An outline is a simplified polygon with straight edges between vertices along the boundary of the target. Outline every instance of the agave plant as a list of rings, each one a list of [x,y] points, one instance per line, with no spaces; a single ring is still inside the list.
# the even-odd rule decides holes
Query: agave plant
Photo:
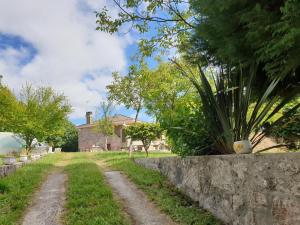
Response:
[[[287,93],[284,98],[274,94],[274,90],[278,84],[280,80],[276,79],[270,82],[260,96],[256,97],[252,94],[253,88],[253,84],[256,74],[256,66],[252,66],[248,74],[243,74],[241,70],[233,73],[231,69],[223,70],[212,74],[213,85],[212,85],[199,65],[199,76],[192,75],[187,72],[175,62],[179,67],[183,75],[189,78],[199,94],[203,105],[203,110],[211,137],[214,141],[214,146],[218,153],[225,154],[230,154],[234,153],[233,144],[236,141],[247,140],[251,141],[252,149],[259,144],[264,137],[269,133],[271,129],[299,107],[300,103],[296,105],[285,114],[271,123],[271,120],[284,106],[288,102],[295,96],[293,92]]]

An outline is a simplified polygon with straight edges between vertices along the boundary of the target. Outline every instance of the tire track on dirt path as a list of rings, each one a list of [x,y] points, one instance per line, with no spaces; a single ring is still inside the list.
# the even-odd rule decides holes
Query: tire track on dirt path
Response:
[[[33,204],[27,209],[25,216],[23,220],[22,225],[60,225],[60,217],[63,211],[63,207],[65,202],[65,185],[67,178],[66,174],[57,171],[50,174],[42,185],[40,189],[34,196]]]
[[[161,212],[155,205],[154,203],[150,202],[144,193],[136,187],[136,185],[129,181],[127,177],[118,171],[106,171],[104,173],[106,177],[108,182],[111,186],[118,197],[122,200],[123,206],[127,212],[134,221],[134,225],[177,225],[177,223],[173,222],[170,217]]]

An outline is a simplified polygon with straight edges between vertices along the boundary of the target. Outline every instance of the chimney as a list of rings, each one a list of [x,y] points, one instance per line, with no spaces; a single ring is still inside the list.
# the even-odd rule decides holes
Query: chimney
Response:
[[[93,117],[92,112],[86,112],[86,124],[92,124],[93,122]]]
[[[2,76],[0,73],[0,87],[2,84],[3,74]]]

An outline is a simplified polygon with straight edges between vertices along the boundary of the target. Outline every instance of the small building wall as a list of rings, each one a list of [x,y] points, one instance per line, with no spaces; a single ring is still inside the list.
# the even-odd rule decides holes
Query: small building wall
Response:
[[[104,135],[99,132],[95,131],[94,127],[85,127],[87,128],[83,128],[79,129],[78,136],[79,151],[89,151],[93,149],[94,148],[101,147],[99,148],[105,149],[105,139]],[[122,146],[122,139],[116,135],[115,135],[108,137],[108,141],[107,143],[111,145],[111,150],[120,150]]]
[[[9,175],[13,173],[19,168],[25,165],[27,163],[23,162],[17,162],[16,164],[12,165],[1,165],[0,168],[0,178],[2,178]]]
[[[223,221],[231,225],[293,225],[300,224],[300,153],[286,153],[282,154],[238,155],[210,156],[189,157],[182,159],[178,157],[147,159],[135,159],[135,162],[148,168],[157,170],[168,177],[170,181],[195,201],[199,202],[200,207],[207,209]]]

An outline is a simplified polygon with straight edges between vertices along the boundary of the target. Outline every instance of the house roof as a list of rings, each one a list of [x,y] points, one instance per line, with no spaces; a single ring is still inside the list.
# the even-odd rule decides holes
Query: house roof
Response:
[[[132,118],[121,114],[118,114],[114,115],[114,116],[110,118],[113,124],[114,125],[118,126],[119,125],[124,125],[124,124],[126,125],[134,123],[136,121]],[[94,123],[90,124],[85,124],[77,126],[77,128],[81,129],[82,128],[92,127],[96,126],[97,122],[96,120]]]

